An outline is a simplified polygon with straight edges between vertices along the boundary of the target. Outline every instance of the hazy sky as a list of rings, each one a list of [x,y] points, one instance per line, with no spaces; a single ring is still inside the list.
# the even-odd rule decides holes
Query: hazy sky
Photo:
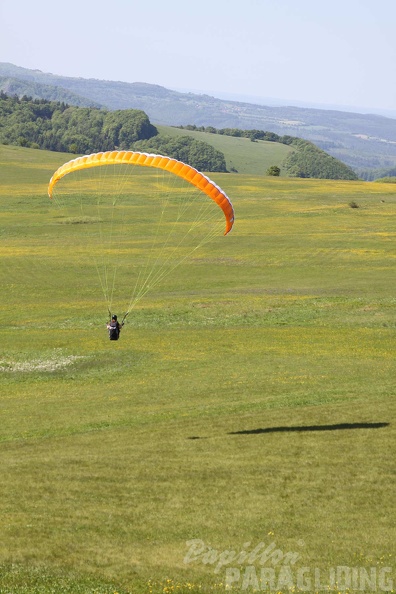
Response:
[[[396,0],[138,0],[67,0],[59,3],[54,0],[0,0],[0,61],[67,76],[159,84],[171,89],[201,91],[216,95],[224,94],[266,98],[270,97],[316,104],[396,109]]]

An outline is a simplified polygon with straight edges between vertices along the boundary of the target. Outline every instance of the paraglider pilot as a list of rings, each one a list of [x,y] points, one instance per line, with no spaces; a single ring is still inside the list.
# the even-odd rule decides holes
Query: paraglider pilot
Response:
[[[120,335],[120,333],[122,326],[120,324],[117,319],[117,315],[113,315],[112,314],[111,319],[107,324],[107,328],[109,333],[109,336],[110,340],[118,340]]]

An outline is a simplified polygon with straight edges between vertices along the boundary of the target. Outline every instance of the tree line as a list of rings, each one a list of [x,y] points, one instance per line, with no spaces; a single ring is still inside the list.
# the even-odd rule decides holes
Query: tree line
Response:
[[[293,177],[308,178],[331,179],[342,179],[357,180],[358,176],[350,167],[330,155],[309,141],[300,138],[287,135],[280,136],[272,132],[254,129],[248,130],[243,130],[235,128],[227,128],[217,129],[212,126],[206,126],[185,125],[177,128],[189,130],[236,137],[247,138],[254,142],[261,141],[278,142],[293,147],[293,150],[282,164],[281,168],[275,165],[271,167],[267,170],[267,175],[279,175],[281,170],[288,176]]]
[[[139,110],[127,110],[109,111],[101,109],[70,106],[64,102],[50,101],[43,99],[35,99],[25,96],[21,98],[14,96],[10,97],[1,91],[0,96],[0,142],[34,148],[74,153],[84,153],[129,148],[135,141],[157,135],[158,131],[150,122],[146,114]]]
[[[236,128],[225,128],[217,129],[212,126],[206,126],[186,125],[184,126],[176,126],[177,128],[192,131],[196,131],[229,136],[247,138],[254,142],[255,141],[261,140],[273,142],[279,142],[285,144],[291,144],[296,138],[288,135],[280,136],[275,133],[256,129],[244,130]]]
[[[385,178],[389,179],[393,178],[393,181],[396,182],[396,167],[390,167],[392,168],[368,169],[362,170],[359,174],[360,178],[366,181],[381,180]]]
[[[327,153],[310,142],[296,137],[291,144],[295,150],[289,154],[284,163],[284,169],[290,177],[326,179],[345,180],[357,180],[358,176],[350,167]]]
[[[226,160],[224,154],[207,143],[188,136],[175,137],[159,135],[156,127],[152,125],[146,113],[141,110],[130,109],[110,111],[101,108],[71,106],[64,102],[13,96],[0,92],[0,143],[78,154],[83,154],[111,150],[135,150],[163,154],[185,162],[199,170],[215,172],[219,171],[226,172]],[[257,130],[244,130],[229,128],[217,129],[211,126],[206,127],[190,125],[185,129],[248,138],[253,142],[263,141],[278,142],[289,145],[294,149],[281,166],[284,174],[296,177],[310,177],[332,179],[358,179],[351,168],[326,153],[310,142],[299,138],[286,135],[280,136],[272,132]],[[268,174],[277,174],[274,168]]]
[[[20,146],[80,154],[112,150],[135,150],[161,153],[187,163],[195,168],[207,171],[226,171],[226,163],[224,155],[206,143],[194,140],[187,136],[176,138],[159,136],[157,128],[151,124],[144,111],[131,109],[110,111],[92,107],[83,107],[71,106],[64,102],[36,99],[26,96],[20,98],[0,92],[0,143]]]
[[[202,141],[197,140],[189,136],[185,136],[173,137],[165,135],[159,135],[146,140],[137,141],[134,145],[134,149],[140,151],[166,155],[186,163],[197,169],[202,171],[219,172],[227,172],[226,161],[224,154],[207,143]]]

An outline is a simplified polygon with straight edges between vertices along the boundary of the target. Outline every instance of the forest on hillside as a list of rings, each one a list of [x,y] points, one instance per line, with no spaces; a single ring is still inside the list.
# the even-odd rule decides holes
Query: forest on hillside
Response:
[[[355,180],[359,178],[354,171],[345,164],[330,155],[309,141],[300,138],[287,135],[280,136],[272,132],[253,129],[249,130],[244,130],[236,128],[227,128],[217,129],[212,126],[203,126],[188,125],[177,127],[188,130],[230,136],[248,138],[253,142],[262,141],[281,143],[290,146],[294,149],[282,164],[282,170],[287,176],[305,178],[332,179],[345,179]]]
[[[63,102],[12,96],[0,91],[0,142],[4,144],[12,144],[26,147],[81,154],[112,150],[135,150],[166,155],[187,163],[196,169],[211,172],[227,172],[226,159],[223,153],[206,142],[187,136],[173,137],[159,134],[157,129],[150,121],[146,113],[140,110],[129,109],[112,111],[93,107],[83,107],[71,106]],[[356,174],[346,165],[326,153],[308,141],[290,136],[279,136],[273,133],[258,130],[216,129],[212,127],[202,128],[187,126],[188,130],[196,130],[217,134],[248,137],[253,142],[263,141],[278,142],[291,146],[293,150],[284,163],[280,164],[284,174],[294,177],[334,179],[357,179]],[[275,168],[269,174],[281,171],[277,163]]]
[[[124,110],[110,111],[94,108],[70,106],[66,103],[26,97],[20,99],[16,96],[11,97],[0,91],[0,142],[55,151],[68,152],[78,154],[89,152],[112,150],[116,147],[127,149],[137,140],[150,138],[158,133],[156,128],[150,122],[146,114],[139,110]]]
[[[308,140],[335,158],[351,167],[361,178],[369,180],[386,175],[393,176],[396,163],[396,119],[373,114],[286,106],[269,106],[220,99],[204,94],[182,93],[154,84],[65,77],[0,62],[0,89],[9,94],[61,102],[82,107],[99,107],[109,110],[124,110],[135,109],[143,111],[154,125],[175,126],[194,124],[201,126],[213,126],[219,129],[227,127],[234,128],[267,130],[280,135],[290,135]]]
[[[186,137],[157,140],[158,132],[157,128],[151,124],[146,114],[140,110],[121,110],[109,111],[104,109],[70,106],[66,103],[28,97],[11,97],[0,91],[0,143],[33,148],[81,154],[112,150],[139,150],[143,151],[156,150],[171,157],[184,161],[196,168],[208,171],[227,171],[224,155],[206,143]],[[157,139],[151,144],[141,144],[149,139]]]

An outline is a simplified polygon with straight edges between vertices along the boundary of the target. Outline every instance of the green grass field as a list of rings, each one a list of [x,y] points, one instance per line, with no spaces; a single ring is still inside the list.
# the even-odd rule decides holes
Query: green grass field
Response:
[[[0,253],[1,257],[0,424],[0,593],[121,593],[224,592],[227,581],[237,591],[395,591],[395,423],[396,191],[392,184],[306,180],[227,174],[210,175],[231,197],[237,214],[234,230],[226,237],[218,236],[180,266],[132,311],[118,343],[108,341],[105,325],[107,312],[90,262],[76,264],[73,249],[64,249],[54,209],[45,192],[52,172],[71,156],[0,145]]]
[[[208,133],[207,132],[193,131],[172,127],[157,125],[160,134],[174,136],[190,136],[197,140],[208,143],[216,149],[220,151],[225,155],[227,168],[229,170],[236,169],[238,173],[261,176],[265,175],[269,167],[275,165],[280,167],[282,177],[282,164],[293,149],[290,146],[279,143],[264,141],[259,141],[253,142],[248,139]]]

